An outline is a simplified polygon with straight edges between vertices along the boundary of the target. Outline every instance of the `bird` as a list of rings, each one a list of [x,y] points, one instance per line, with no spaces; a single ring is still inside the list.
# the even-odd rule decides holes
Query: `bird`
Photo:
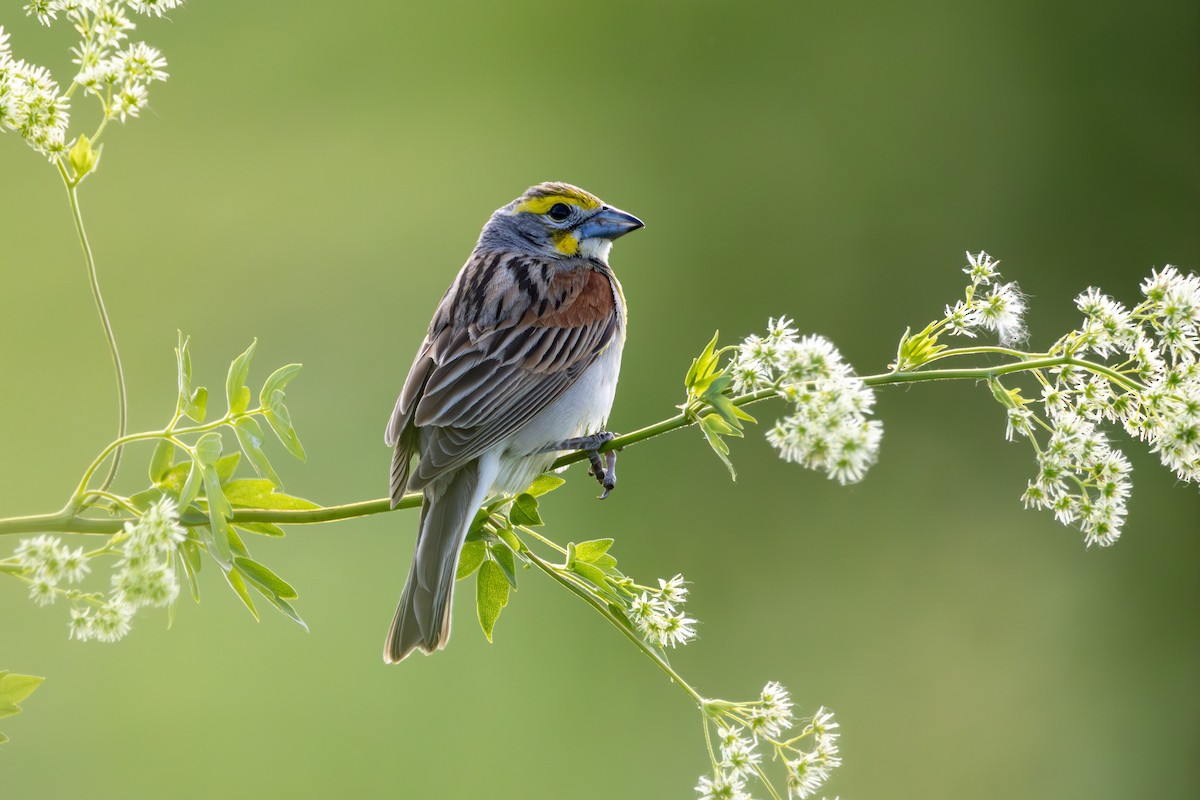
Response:
[[[407,492],[423,493],[414,557],[384,648],[384,662],[399,663],[415,650],[430,654],[445,647],[450,635],[452,598],[460,552],[479,507],[490,498],[522,492],[565,451],[586,450],[605,497],[615,484],[615,452],[608,452],[602,464],[598,450],[615,436],[604,429],[615,397],[628,315],[623,290],[608,262],[614,239],[645,226],[640,219],[569,183],[545,181],[495,211],[484,226],[475,247],[438,305],[397,399],[386,428],[385,443],[393,448],[389,493],[393,509]]]

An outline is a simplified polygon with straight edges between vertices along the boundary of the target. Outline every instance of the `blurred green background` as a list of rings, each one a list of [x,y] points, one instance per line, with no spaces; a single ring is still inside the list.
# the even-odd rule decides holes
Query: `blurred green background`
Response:
[[[962,290],[962,251],[988,249],[1031,296],[1032,344],[1045,345],[1077,322],[1071,298],[1095,284],[1128,301],[1153,265],[1198,268],[1197,7],[1193,2],[911,3],[541,2],[331,5],[260,0],[254,3],[195,2],[136,32],[167,55],[172,79],[154,87],[144,119],[107,133],[102,170],[80,190],[129,377],[133,430],[161,425],[172,409],[175,329],[191,333],[199,378],[219,388],[228,360],[259,336],[254,379],[287,360],[305,363],[288,400],[310,457],[302,466],[275,448],[289,490],[330,504],[383,496],[388,462],[382,428],[428,318],[490,212],[536,181],[567,179],[644,218],[648,229],[620,242],[613,257],[633,314],[612,429],[627,431],[672,414],[688,362],[717,327],[732,342],[783,313],[832,338],[862,373],[882,370],[906,325],[924,325]],[[618,492],[603,505],[580,468],[546,506],[551,531],[566,540],[615,535],[622,568],[643,579],[685,573],[702,638],[673,659],[678,669],[710,696],[751,698],[769,678],[786,684],[802,708],[833,707],[843,725],[845,763],[826,792],[852,798],[1196,797],[1200,731],[1197,496],[1134,444],[1135,490],[1123,540],[1103,551],[1018,502],[1033,464],[1028,447],[1003,441],[1004,417],[983,386],[929,385],[882,393],[883,457],[864,483],[846,489],[776,458],[757,429],[733,448],[741,479],[733,484],[693,430],[626,451]],[[148,610],[119,646],[67,642],[65,607],[35,608],[16,581],[0,582],[0,668],[48,676],[45,685],[3,729],[14,741],[0,749],[0,792],[5,798],[256,797],[686,797],[707,764],[695,709],[659,672],[584,606],[529,572],[487,646],[465,601],[448,651],[385,668],[378,654],[411,557],[415,513],[401,512],[254,541],[255,553],[298,587],[310,635],[271,611],[256,625],[210,568],[201,607],[182,602],[174,629]],[[55,510],[114,427],[112,376],[58,176],[13,135],[0,137],[0,376],[0,515]],[[8,0],[0,15],[18,54],[68,75],[68,29],[42,30]],[[131,450],[120,483],[134,491],[150,454]]]

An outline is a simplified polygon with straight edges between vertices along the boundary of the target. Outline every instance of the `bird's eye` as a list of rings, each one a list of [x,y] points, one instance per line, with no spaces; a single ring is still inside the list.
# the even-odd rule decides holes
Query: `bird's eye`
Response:
[[[571,214],[571,210],[569,205],[564,203],[556,203],[551,207],[547,213],[552,220],[561,222],[567,219]]]

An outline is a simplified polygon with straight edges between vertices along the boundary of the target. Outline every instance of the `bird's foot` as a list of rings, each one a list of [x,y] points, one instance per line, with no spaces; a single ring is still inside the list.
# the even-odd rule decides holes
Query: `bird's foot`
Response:
[[[615,466],[617,454],[615,450],[610,450],[602,454],[599,449],[617,437],[614,433],[604,431],[587,436],[568,439],[546,447],[544,451],[577,450],[586,451],[590,465],[589,474],[595,477],[604,490],[598,499],[605,499],[616,486]]]

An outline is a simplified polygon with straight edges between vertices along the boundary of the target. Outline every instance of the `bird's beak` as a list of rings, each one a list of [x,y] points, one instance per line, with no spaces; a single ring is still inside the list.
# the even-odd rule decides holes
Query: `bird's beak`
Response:
[[[612,240],[632,231],[644,227],[644,223],[634,216],[618,209],[605,205],[599,212],[581,224],[577,230],[577,235],[580,240],[591,238],[598,238]]]

